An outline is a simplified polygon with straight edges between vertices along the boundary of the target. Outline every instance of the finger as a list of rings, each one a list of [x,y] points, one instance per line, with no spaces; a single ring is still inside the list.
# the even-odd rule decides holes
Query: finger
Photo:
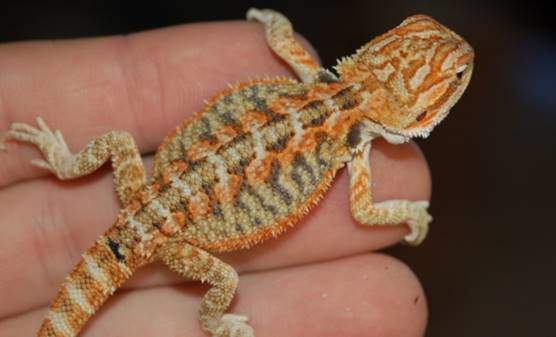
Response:
[[[239,290],[230,312],[248,315],[257,336],[378,336],[415,337],[423,335],[427,316],[426,303],[421,287],[415,277],[407,267],[395,260],[382,255],[365,255],[330,262],[262,273],[250,274],[240,278]],[[137,291],[117,293],[108,305],[104,306],[82,333],[82,337],[111,336],[207,336],[199,328],[198,318],[199,298],[207,288],[187,286],[183,287],[153,288]],[[8,337],[32,335],[40,324],[45,311],[41,309],[0,322],[0,335]]]
[[[135,137],[142,152],[153,151],[160,143],[164,135],[175,128],[182,120],[201,108],[204,100],[214,95],[229,83],[267,75],[291,74],[286,65],[273,55],[266,43],[261,25],[243,22],[228,22],[186,25],[124,36],[75,40],[15,43],[0,45],[0,103],[0,131],[4,132],[12,122],[24,122],[34,124],[35,117],[40,115],[54,128],[60,128],[74,149],[79,149],[89,141],[103,133],[113,129],[127,130]],[[8,145],[8,152],[0,152],[0,186],[45,173],[28,165],[29,160],[38,156],[38,152],[31,147]]]
[[[119,207],[109,175],[96,174],[81,181],[76,185],[49,180],[49,182],[35,181],[19,184],[0,192],[0,222],[7,224],[0,239],[0,261],[4,261],[0,278],[0,294],[7,305],[0,309],[0,315],[16,312],[49,302],[65,276],[95,238],[112,224]],[[222,257],[242,271],[262,270],[335,258],[382,247],[400,240],[407,231],[404,227],[384,228],[364,228],[357,225],[350,215],[348,201],[348,184],[346,173],[342,172],[321,204],[293,229],[276,239],[239,253],[226,254]],[[376,199],[405,198],[413,200],[428,199],[430,182],[425,162],[414,145],[393,146],[378,141],[371,155],[374,170]],[[173,274],[155,268],[139,271],[143,276],[136,281],[139,285],[175,282]],[[37,292],[31,296],[20,296],[32,288]]]

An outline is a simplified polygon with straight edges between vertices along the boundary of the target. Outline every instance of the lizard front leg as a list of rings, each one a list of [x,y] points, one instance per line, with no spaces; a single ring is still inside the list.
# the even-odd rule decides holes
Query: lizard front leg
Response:
[[[187,278],[209,283],[212,287],[203,297],[200,310],[200,320],[203,328],[209,332],[215,337],[254,337],[253,329],[245,322],[249,319],[245,316],[230,314],[224,314],[232,301],[238,282],[238,274],[232,267],[202,249],[193,246],[178,238],[164,245],[157,254],[159,258],[174,271]]]
[[[111,159],[114,171],[114,179],[117,193],[124,207],[132,200],[134,195],[145,183],[146,179],[145,170],[137,147],[133,138],[129,133],[121,131],[111,131],[90,142],[83,150],[76,154],[72,154],[59,130],[52,132],[48,126],[40,116],[36,118],[38,129],[25,123],[13,123],[10,128],[9,136],[19,141],[30,143],[38,147],[41,151],[45,159],[34,159],[30,162],[36,166],[51,171],[60,179],[64,180],[77,178],[92,173],[104,164],[107,160]]]
[[[371,142],[360,152],[355,154],[354,158],[348,164],[348,169],[350,180],[350,200],[352,216],[362,225],[391,225],[407,223],[411,231],[404,239],[409,245],[419,245],[425,238],[428,231],[428,225],[432,218],[427,211],[429,201],[389,200],[373,204],[372,197],[371,173],[369,157]]]
[[[264,24],[268,44],[277,55],[290,65],[300,79],[305,83],[323,82],[338,81],[337,77],[329,71],[319,66],[318,62],[314,59],[311,55],[294,37],[292,24],[285,16],[276,11],[268,9],[258,10],[260,9],[250,8],[246,15],[248,20],[252,20],[260,22]]]

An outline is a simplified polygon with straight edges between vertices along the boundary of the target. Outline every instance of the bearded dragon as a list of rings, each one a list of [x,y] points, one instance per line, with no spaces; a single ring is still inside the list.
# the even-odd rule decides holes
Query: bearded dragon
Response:
[[[87,321],[112,293],[141,266],[159,260],[184,277],[208,282],[212,287],[203,297],[200,310],[201,326],[214,337],[250,337],[255,335],[246,316],[225,313],[239,284],[236,270],[211,254],[248,248],[279,235],[298,222],[323,196],[338,171],[347,164],[350,180],[351,211],[357,221],[365,226],[407,224],[410,230],[404,241],[416,246],[425,238],[430,220],[427,201],[392,200],[373,203],[369,154],[372,139],[381,137],[393,144],[405,143],[414,137],[427,137],[435,125],[442,121],[466,89],[471,77],[474,54],[470,45],[462,38],[430,17],[419,15],[408,17],[397,27],[371,40],[351,56],[341,59],[335,68],[337,74],[325,69],[295,40],[291,23],[280,12],[252,9],[247,12],[247,19],[263,22],[269,47],[292,68],[301,81],[288,78],[259,79],[237,84],[213,97],[195,117],[185,121],[166,137],[156,153],[153,177],[147,179],[138,149],[131,135],[123,131],[112,131],[97,138],[76,154],[71,153],[60,131],[54,131],[38,116],[37,127],[22,123],[12,123],[9,133],[10,138],[32,144],[40,149],[45,159],[34,159],[32,164],[50,171],[61,179],[74,179],[91,173],[111,159],[116,190],[123,207],[112,226],[84,253],[59,290],[38,332],[39,337],[75,337]]]

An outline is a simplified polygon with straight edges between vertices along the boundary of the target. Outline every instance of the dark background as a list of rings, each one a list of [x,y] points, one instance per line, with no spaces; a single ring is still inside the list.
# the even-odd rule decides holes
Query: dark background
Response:
[[[555,336],[556,262],[553,243],[556,238],[556,219],[554,203],[556,162],[556,38],[551,26],[556,14],[541,2],[501,2],[385,1],[257,1],[206,1],[169,0],[149,3],[133,2],[89,1],[75,2],[19,1],[1,2],[0,42],[33,39],[62,38],[119,34],[195,21],[242,19],[249,6],[275,8],[287,14],[298,30],[314,44],[326,66],[333,66],[337,57],[350,54],[371,37],[397,25],[407,16],[417,13],[429,14],[465,37],[473,46],[477,54],[474,77],[466,93],[446,122],[436,129],[429,141],[419,142],[428,158],[433,173],[434,191],[431,210],[435,220],[428,240],[418,249],[400,246],[387,250],[411,266],[420,278],[428,296],[431,314],[427,336]]]

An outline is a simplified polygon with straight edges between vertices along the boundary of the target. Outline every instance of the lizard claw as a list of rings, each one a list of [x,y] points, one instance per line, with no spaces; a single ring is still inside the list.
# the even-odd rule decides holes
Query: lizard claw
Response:
[[[253,21],[257,21],[263,23],[267,22],[271,19],[271,15],[269,15],[271,11],[272,10],[265,9],[261,10],[256,8],[251,8],[247,11],[246,16],[247,20]]]
[[[32,159],[31,162],[31,164],[37,167],[48,170],[54,173],[55,173],[55,169],[46,161],[42,159]]]
[[[248,321],[248,317],[240,315],[226,314],[222,316],[219,325],[214,333],[213,337],[254,337],[254,332],[251,326],[246,323]]]
[[[409,234],[404,237],[404,242],[410,245],[415,246],[419,245],[426,237],[428,232],[428,225],[432,220],[432,216],[426,211],[429,205],[428,201],[415,201],[417,202],[412,202],[410,207],[413,208],[413,212],[410,212],[413,214],[412,218],[407,221],[411,231]]]
[[[56,129],[53,133],[46,123],[41,117],[37,117],[36,121],[38,128],[24,123],[12,123],[8,136],[19,141],[30,143],[39,148],[45,159],[34,159],[30,161],[32,165],[48,170],[57,175],[60,179],[64,179],[66,175],[64,172],[71,162],[73,157],[60,131]]]

